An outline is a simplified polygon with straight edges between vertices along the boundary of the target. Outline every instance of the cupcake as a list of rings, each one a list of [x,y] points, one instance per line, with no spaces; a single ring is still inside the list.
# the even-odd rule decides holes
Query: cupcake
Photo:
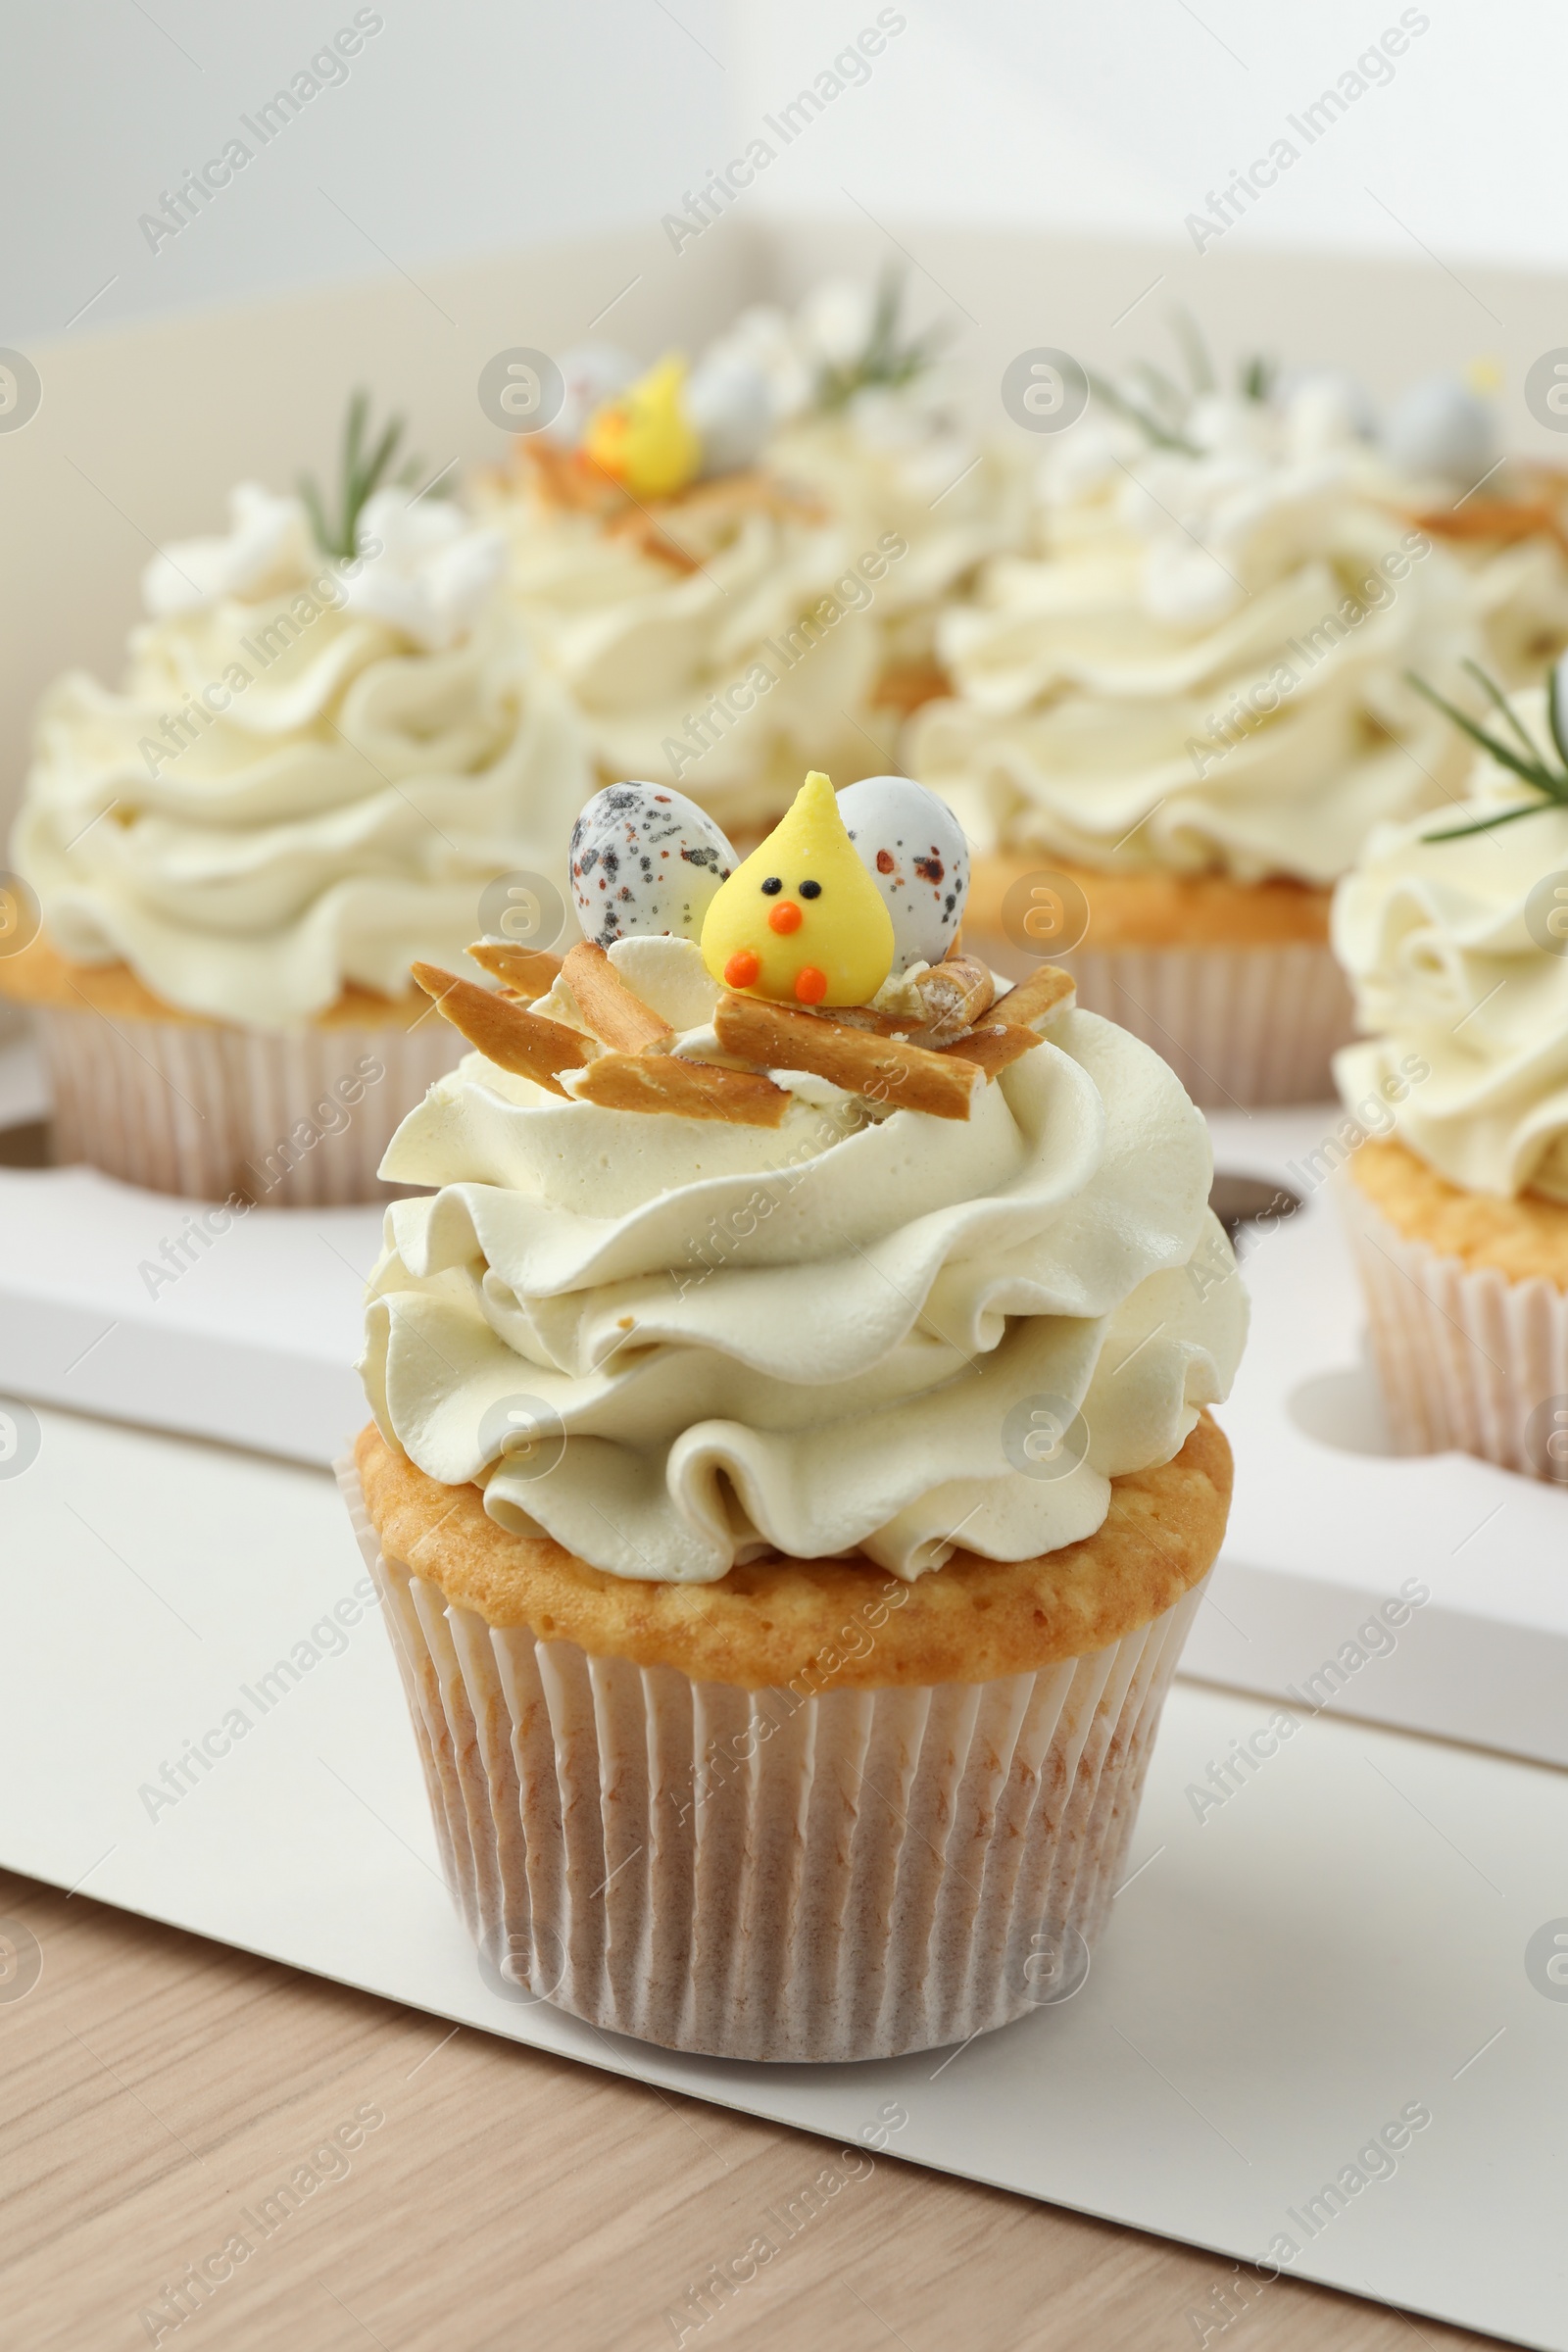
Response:
[[[1246,1298],[1208,1201],[1207,1132],[1168,1067],[1125,1031],[1074,1007],[1070,982],[1049,968],[995,1003],[983,969],[940,951],[961,913],[899,850],[932,828],[928,797],[891,777],[857,802],[816,773],[752,857],[713,856],[712,823],[677,794],[624,784],[585,808],[572,844],[580,943],[530,1001],[425,968],[418,976],[476,1048],[402,1126],[384,1173],[430,1190],[393,1204],[369,1295],[363,1374],[375,1417],[342,1475],[400,1662],[447,1876],[488,1980],[665,2046],[756,2060],[859,2060],[964,2038],[1076,1985],[1117,1886],[1162,1699],[1226,1523],[1230,1454],[1206,1408],[1226,1394],[1245,1335]]]
[[[875,546],[891,533],[907,549],[880,588],[872,616],[881,641],[876,701],[905,714],[949,687],[938,657],[937,626],[946,604],[964,597],[981,563],[1026,544],[1030,506],[1027,465],[1010,443],[977,435],[967,419],[956,373],[942,356],[940,335],[911,333],[902,322],[903,282],[892,270],[875,284],[836,279],[820,285],[793,314],[762,306],[745,312],[712,355],[760,371],[768,385],[771,426],[766,462],[784,477],[809,485],[842,519],[856,548]]]
[[[1483,761],[1466,802],[1444,816],[1379,828],[1336,896],[1333,936],[1368,1038],[1341,1052],[1335,1070],[1354,1126],[1343,1196],[1369,1307],[1371,1339],[1396,1445],[1411,1452],[1457,1447],[1543,1478],[1568,1480],[1568,780],[1563,699],[1568,681],[1559,667],[1550,698],[1538,689],[1503,703],[1486,730],[1456,712],[1464,729],[1494,743],[1497,764]]]
[[[1376,454],[1387,473],[1383,493],[1415,526],[1439,540],[1462,566],[1488,670],[1509,689],[1532,684],[1568,647],[1568,477],[1560,470],[1499,450],[1495,408],[1474,385],[1453,376],[1436,376],[1413,384],[1393,407],[1377,438]]]
[[[1331,1053],[1349,1037],[1349,1001],[1328,946],[1330,892],[1375,823],[1412,815],[1457,795],[1467,762],[1455,736],[1406,681],[1411,666],[1462,696],[1461,659],[1480,649],[1463,567],[1430,535],[1395,510],[1340,389],[1318,378],[1281,399],[1254,367],[1237,396],[1117,393],[1102,385],[1089,418],[1050,445],[1040,473],[1036,554],[990,564],[971,603],[945,615],[937,641],[956,692],[916,712],[906,742],[906,765],[954,806],[977,849],[972,939],[1003,968],[1017,971],[1038,954],[1060,955],[1076,976],[1080,1003],[1127,1024],[1171,1059],[1196,1099],[1209,1104],[1300,1102],[1329,1094]]]
[[[674,354],[643,371],[631,357],[598,346],[565,355],[558,411],[475,485],[478,504],[508,534],[511,593],[535,641],[580,710],[603,777],[634,776],[680,788],[729,829],[757,837],[785,807],[810,755],[852,779],[890,766],[903,715],[938,687],[931,663],[938,602],[987,555],[1015,540],[1024,520],[1021,477],[994,452],[981,453],[956,424],[952,387],[930,368],[930,348],[898,332],[894,289],[873,298],[834,287],[797,322],[771,311],[750,311],[690,368]]]
[[[450,1032],[407,980],[412,958],[453,960],[488,922],[482,895],[498,877],[524,876],[544,900],[566,885],[558,846],[593,782],[578,729],[559,686],[532,666],[499,589],[503,545],[444,504],[384,485],[396,428],[368,451],[361,402],[352,410],[340,511],[245,484],[232,493],[228,535],[172,547],[150,564],[121,690],[70,673],[45,695],[11,860],[25,887],[26,916],[0,966],[0,991],[32,1006],[53,1081],[56,1152],[161,1191],[293,1203],[381,1199],[374,1170],[398,1122],[454,1058]]]

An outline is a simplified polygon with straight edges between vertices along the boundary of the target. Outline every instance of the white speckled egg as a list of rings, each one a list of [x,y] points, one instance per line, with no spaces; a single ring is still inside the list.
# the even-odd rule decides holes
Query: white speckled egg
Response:
[[[867,778],[837,793],[838,809],[858,856],[879,888],[893,920],[895,940],[894,976],[917,962],[939,963],[950,951],[962,918],[969,879],[967,847],[957,819],[942,800],[910,779],[892,775]]]
[[[772,403],[767,381],[759,368],[735,354],[706,357],[693,371],[685,387],[685,408],[703,445],[702,474],[708,478],[753,465],[760,456],[772,421]]]
[[[586,803],[575,823],[569,845],[572,891],[584,936],[605,947],[623,937],[672,934],[697,941],[710,901],[740,860],[724,835],[695,802],[664,786],[639,780],[609,785]]]
[[[1384,450],[1390,464],[1399,472],[1418,477],[1437,476],[1471,486],[1484,477],[1495,455],[1496,421],[1491,406],[1456,378],[1435,377],[1416,383],[1400,398],[1390,415],[1384,431]]]

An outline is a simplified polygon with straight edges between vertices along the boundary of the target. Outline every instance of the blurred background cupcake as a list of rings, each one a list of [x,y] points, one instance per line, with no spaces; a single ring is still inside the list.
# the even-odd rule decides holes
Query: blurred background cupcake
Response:
[[[890,768],[902,718],[945,682],[934,667],[937,612],[986,556],[1019,541],[1027,513],[1020,466],[979,445],[959,422],[956,391],[931,343],[900,328],[898,283],[826,286],[794,318],[764,306],[748,311],[690,367],[673,353],[650,368],[609,345],[566,354],[557,413],[475,483],[475,503],[508,533],[510,591],[532,638],[580,710],[603,780],[631,776],[680,787],[741,839],[756,838],[789,802],[803,768],[818,760],[845,783]]]
[[[939,618],[947,602],[964,596],[984,560],[1025,545],[1030,517],[1028,459],[1012,441],[975,431],[960,373],[946,357],[940,329],[914,333],[904,319],[904,281],[894,269],[873,282],[840,279],[823,282],[791,314],[767,305],[746,310],[710,356],[760,368],[769,388],[771,424],[766,462],[783,475],[812,487],[844,522],[856,546],[872,545],[893,530],[908,549],[878,595],[874,616],[881,647],[876,702],[905,714],[949,687],[936,645]]]
[[[28,947],[0,960],[0,988],[32,1007],[53,1084],[55,1153],[157,1189],[217,1200],[234,1193],[278,1203],[376,1199],[379,1156],[401,1118],[456,1056],[450,1033],[407,981],[413,958],[455,959],[486,922],[485,887],[518,873],[564,893],[564,838],[591,781],[578,728],[560,687],[533,666],[499,588],[505,554],[499,536],[391,475],[400,433],[395,422],[372,440],[362,396],[347,420],[342,481],[332,511],[312,486],[291,498],[246,483],[232,493],[227,534],[170,547],[148,566],[124,680],[118,692],[73,671],[45,694],[11,859],[25,888]]]
[[[1393,1133],[1361,1144],[1349,1160],[1345,1201],[1369,1306],[1371,1340],[1397,1446],[1412,1452],[1457,1447],[1540,1477],[1568,1481],[1568,788],[1563,668],[1547,693],[1536,689],[1496,708],[1484,730],[1461,715],[1459,729],[1493,739],[1461,808],[1376,831],[1336,896],[1333,940],[1353,987],[1359,1025],[1374,1034],[1338,1054],[1336,1072],[1347,1104],[1387,1102]]]
[[[1439,375],[1416,382],[1393,404],[1377,437],[1374,455],[1388,471],[1383,493],[1419,528],[1437,538],[1464,567],[1487,670],[1508,688],[1531,684],[1568,648],[1568,472],[1501,451],[1493,390],[1496,371],[1479,364],[1464,375]]]
[[[1459,662],[1482,646],[1467,568],[1396,497],[1353,385],[1323,375],[1279,392],[1260,362],[1223,393],[1191,332],[1185,389],[1152,368],[1094,387],[1089,416],[1048,447],[1038,477],[1034,552],[989,564],[970,605],[946,614],[937,641],[956,693],[919,710],[906,740],[906,764],[956,808],[978,852],[970,939],[1014,972],[1036,955],[1067,955],[1083,1003],[1123,1021],[1168,1056],[1200,1102],[1266,1103],[1317,1099],[1331,1092],[1330,1055],[1349,1035],[1349,1002],[1328,947],[1330,890],[1375,823],[1445,805],[1458,792],[1468,756],[1452,729],[1406,682],[1412,665],[1461,697],[1472,693]]]

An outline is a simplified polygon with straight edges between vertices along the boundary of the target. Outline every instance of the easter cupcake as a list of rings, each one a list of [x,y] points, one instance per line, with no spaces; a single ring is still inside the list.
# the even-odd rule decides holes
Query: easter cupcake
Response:
[[[1353,985],[1359,1023],[1372,1035],[1339,1054],[1336,1070],[1347,1103],[1389,1103],[1384,1134],[1355,1144],[1343,1193],[1369,1307],[1372,1343],[1396,1443],[1410,1452],[1456,1447],[1544,1479],[1568,1476],[1568,729],[1561,667],[1547,696],[1538,690],[1499,703],[1488,729],[1455,712],[1463,729],[1491,747],[1466,802],[1443,817],[1378,829],[1336,896],[1334,943]]]
[[[1024,477],[1017,464],[969,437],[930,342],[901,330],[896,283],[877,292],[828,286],[794,320],[774,310],[750,310],[690,368],[675,354],[643,370],[628,357],[595,345],[564,357],[557,408],[475,486],[479,505],[508,532],[511,590],[531,633],[580,710],[602,773],[675,785],[732,831],[756,837],[783,809],[810,755],[852,779],[890,765],[904,715],[944,684],[933,667],[936,612],[985,557],[1017,542],[1025,522]]]
[[[1169,1057],[1196,1098],[1208,1104],[1288,1102],[1328,1094],[1332,1052],[1349,1036],[1349,1001],[1328,946],[1330,892],[1374,825],[1446,805],[1458,793],[1467,761],[1454,735],[1406,681],[1412,665],[1463,698],[1462,658],[1481,649],[1462,566],[1369,481],[1367,451],[1340,388],[1319,378],[1281,398],[1254,366],[1234,397],[1217,393],[1199,356],[1191,395],[1150,380],[1136,390],[1099,385],[1088,417],[1049,444],[1040,474],[1036,552],[989,565],[970,604],[946,614],[937,641],[956,692],[916,712],[906,743],[906,764],[954,806],[977,850],[970,937],[1004,970],[1058,955],[1075,973],[1080,1003],[1124,1022]]]
[[[893,531],[862,547],[816,493],[758,464],[768,421],[761,380],[725,363],[692,369],[672,355],[593,405],[593,391],[615,379],[613,354],[567,356],[565,401],[548,428],[515,440],[509,462],[476,479],[475,504],[506,534],[510,602],[579,715],[602,779],[632,775],[680,788],[730,828],[762,829],[788,800],[809,743],[825,747],[840,765],[857,774],[889,763],[897,715],[873,708],[880,643],[864,617],[907,550]]]
[[[968,418],[956,371],[943,356],[939,332],[914,333],[904,323],[904,281],[892,269],[874,283],[835,279],[818,286],[792,315],[766,306],[748,310],[709,356],[737,369],[756,368],[767,383],[771,423],[765,461],[779,475],[808,485],[842,520],[856,549],[877,546],[892,533],[907,550],[879,588],[873,617],[880,640],[877,703],[906,714],[949,688],[938,653],[938,622],[946,605],[963,600],[982,563],[1024,546],[1029,528],[1029,476],[1025,456],[1010,442],[977,434]]]
[[[1416,527],[1439,541],[1464,569],[1471,613],[1479,632],[1487,670],[1508,689],[1533,684],[1568,647],[1568,473],[1500,450],[1495,406],[1474,382],[1446,374],[1417,381],[1396,402],[1373,436],[1368,466],[1376,489]]]
[[[552,2000],[602,2029],[728,2058],[855,2061],[965,2038],[1076,1986],[1119,1881],[1162,1699],[1225,1527],[1230,1455],[1205,1407],[1226,1395],[1245,1336],[1246,1300],[1208,1200],[1207,1132],[1168,1067],[1126,1032],[1074,1006],[1070,982],[1049,968],[994,1003],[989,973],[952,954],[963,877],[919,870],[956,823],[901,778],[842,798],[813,772],[773,834],[740,860],[698,808],[660,786],[616,785],[581,813],[571,858],[583,938],[557,970],[481,944],[501,996],[427,967],[417,977],[476,1049],[402,1126],[383,1172],[430,1191],[394,1204],[368,1298],[364,1374],[374,1416],[342,1476],[399,1658],[448,1879],[489,1983]]]
[[[245,484],[233,493],[228,534],[169,548],[142,582],[149,620],[132,631],[126,678],[118,692],[72,672],[45,695],[12,854],[27,910],[0,966],[0,991],[32,1006],[52,1077],[57,1152],[162,1191],[293,1203],[383,1199],[374,1171],[397,1123],[455,1057],[450,1034],[406,977],[412,958],[454,959],[487,923],[486,885],[518,873],[564,896],[559,844],[593,781],[578,729],[559,686],[532,666],[499,589],[503,544],[444,505],[386,484],[397,428],[369,448],[363,400],[351,412],[339,512]]]

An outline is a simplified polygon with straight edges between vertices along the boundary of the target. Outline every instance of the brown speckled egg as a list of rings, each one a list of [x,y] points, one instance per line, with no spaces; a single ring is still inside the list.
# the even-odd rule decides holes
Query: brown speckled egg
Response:
[[[858,856],[879,888],[893,921],[895,938],[894,975],[917,962],[938,963],[949,953],[962,917],[968,886],[968,853],[962,830],[949,807],[929,790],[907,778],[888,775],[864,779],[837,793],[840,813]]]

